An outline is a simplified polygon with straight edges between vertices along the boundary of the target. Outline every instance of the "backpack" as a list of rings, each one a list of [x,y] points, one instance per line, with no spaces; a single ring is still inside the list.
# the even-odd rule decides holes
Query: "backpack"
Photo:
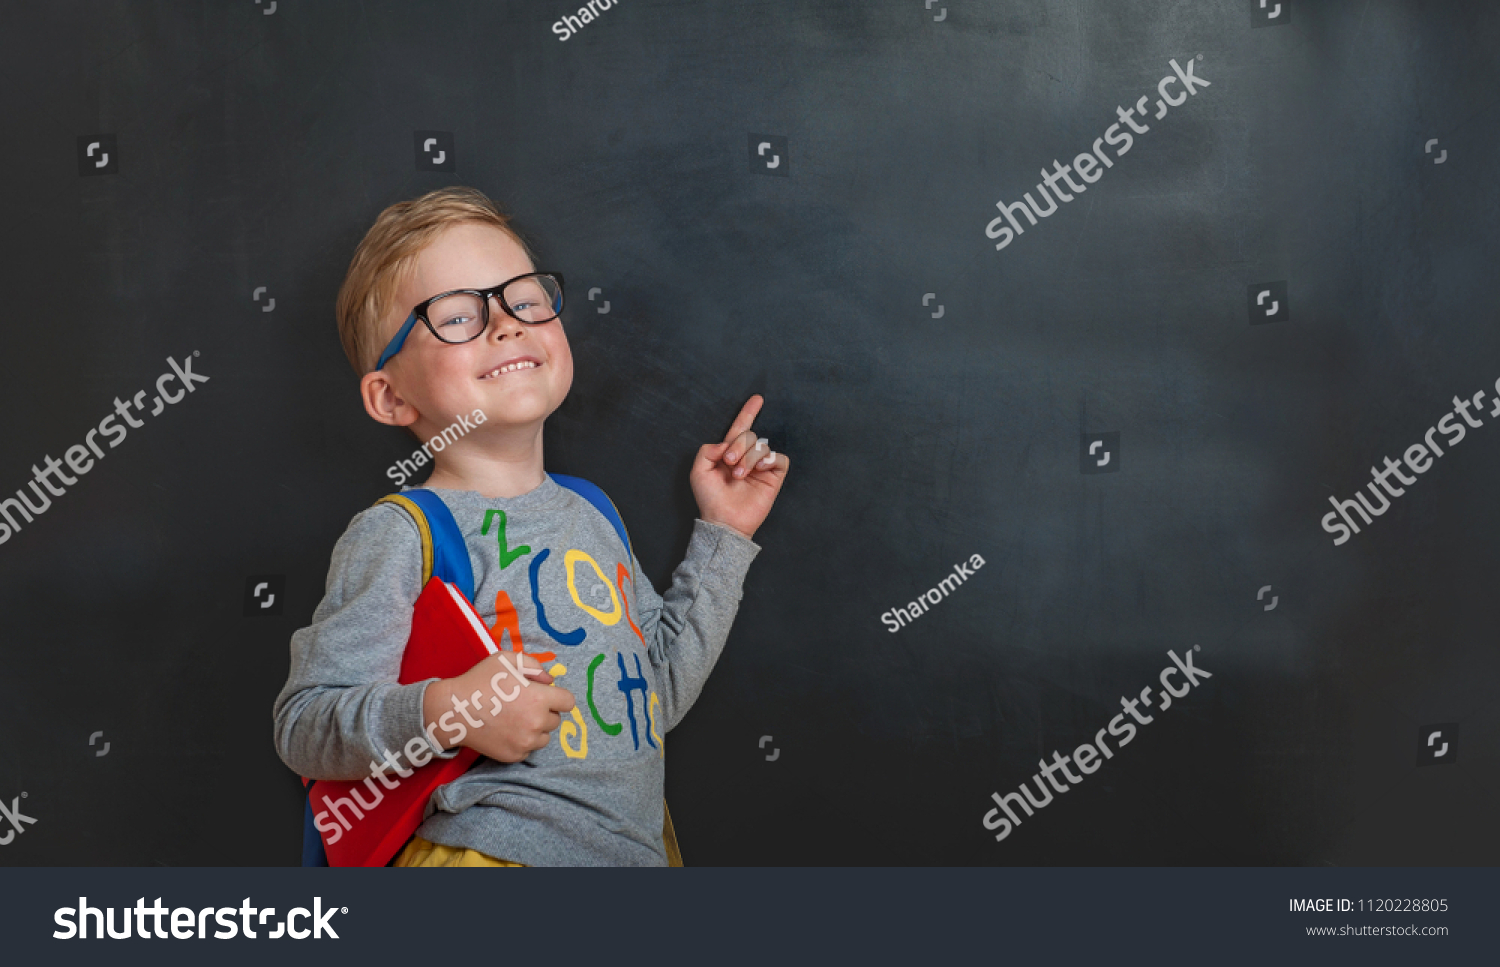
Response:
[[[462,532],[447,507],[435,493],[420,487],[381,498],[376,504],[389,503],[399,507],[411,517],[420,534],[423,571],[420,584],[424,588],[431,577],[436,576],[455,585],[472,604],[475,593],[474,573]],[[579,477],[548,473],[548,477],[582,497],[604,516],[618,534],[634,567],[633,552],[624,523],[613,503],[599,487]],[[304,867],[329,865],[322,838],[315,825],[312,798],[313,781],[302,778],[308,794],[305,800],[302,863]],[[682,868],[683,864],[669,811],[664,800],[663,840],[670,866]]]

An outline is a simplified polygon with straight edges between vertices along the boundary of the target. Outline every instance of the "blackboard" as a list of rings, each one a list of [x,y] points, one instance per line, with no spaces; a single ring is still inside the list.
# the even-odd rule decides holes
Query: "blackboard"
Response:
[[[1459,864],[1496,862],[1496,503],[1500,333],[1496,324],[1500,10],[1481,2],[996,2],[616,3],[561,40],[566,3],[267,3],[45,3],[9,13],[0,95],[13,148],[0,156],[8,225],[0,499],[26,487],[123,402],[184,364],[209,379],[150,417],[0,544],[0,612],[5,616],[0,796],[37,820],[0,851],[4,864],[295,865],[301,846],[301,788],[271,744],[271,702],[287,676],[289,638],[319,602],[333,544],[352,516],[391,489],[383,471],[413,443],[364,415],[334,329],[333,300],[356,243],[383,207],[451,183],[479,187],[512,213],[545,262],[568,274],[575,385],[545,430],[547,469],[592,479],[615,500],[655,587],[667,587],[696,515],[687,466],[754,392],[767,401],[755,428],[792,461],[723,658],[672,744],[666,793],[688,865]],[[1468,435],[1437,458],[1345,541],[1322,524],[1344,502],[1451,413]],[[1003,832],[996,798],[1041,784],[1038,762],[1098,741],[1111,752]],[[999,209],[1033,193],[1056,161],[1093,180],[1031,224],[997,250]],[[1145,689],[1154,702],[1128,745],[1108,728]],[[417,131],[446,137],[445,169],[423,168]],[[1119,154],[1120,112],[1145,100],[1130,150]],[[246,606],[261,582],[285,595],[273,614]],[[1212,674],[1188,686],[1177,661]]]

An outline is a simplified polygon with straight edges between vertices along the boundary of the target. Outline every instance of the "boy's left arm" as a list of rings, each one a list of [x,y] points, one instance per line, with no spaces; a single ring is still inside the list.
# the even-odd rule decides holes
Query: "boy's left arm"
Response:
[[[658,721],[664,735],[681,721],[698,697],[725,644],[741,598],[744,576],[761,547],[734,529],[697,518],[683,562],[676,568],[664,598],[659,595],[637,563],[636,601],[640,613],[636,620],[644,637],[653,678],[661,690],[662,718]]]
[[[723,647],[738,608],[744,576],[761,547],[751,539],[767,515],[789,469],[788,457],[771,451],[766,440],[757,437],[750,427],[764,400],[757,393],[747,401],[722,442],[701,446],[689,477],[700,511],[683,561],[677,568],[665,597],[660,597],[637,566],[640,622],[655,680],[661,684],[665,730],[674,729],[697,698]]]

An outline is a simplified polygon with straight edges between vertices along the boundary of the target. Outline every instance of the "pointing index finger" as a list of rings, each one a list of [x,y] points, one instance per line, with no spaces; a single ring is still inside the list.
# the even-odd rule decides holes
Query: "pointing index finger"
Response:
[[[737,436],[749,430],[764,401],[760,394],[754,394],[748,399],[735,419],[724,439],[723,443],[731,443]]]

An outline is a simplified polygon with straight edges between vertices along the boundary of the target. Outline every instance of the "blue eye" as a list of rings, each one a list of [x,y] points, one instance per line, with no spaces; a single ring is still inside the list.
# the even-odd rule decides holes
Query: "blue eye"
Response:
[[[471,321],[471,317],[465,316],[456,316],[439,324],[440,327],[457,326],[462,326],[466,325]]]

